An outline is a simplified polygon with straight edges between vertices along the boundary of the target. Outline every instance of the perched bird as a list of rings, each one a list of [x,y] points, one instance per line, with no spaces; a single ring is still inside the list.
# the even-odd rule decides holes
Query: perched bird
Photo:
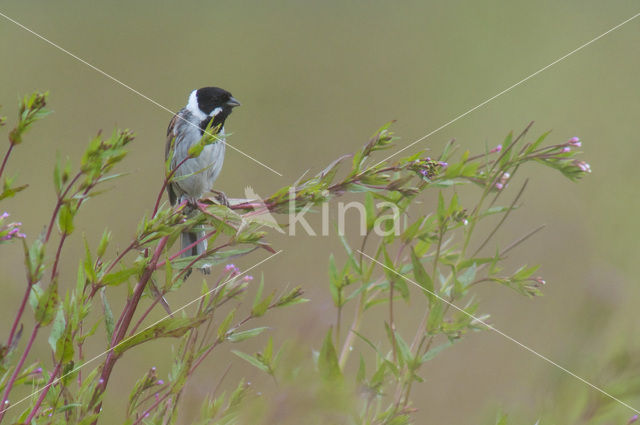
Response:
[[[198,199],[211,190],[223,166],[225,150],[225,121],[236,106],[241,104],[227,91],[217,87],[205,87],[191,92],[186,106],[173,117],[168,126],[165,154],[165,161],[171,156],[170,169],[175,169],[174,178],[166,188],[172,206],[186,201],[185,213],[188,214],[193,211]],[[211,132],[217,132],[217,140],[205,147],[198,157],[187,159],[189,148],[200,141],[208,126]],[[182,250],[206,235],[203,230],[188,232],[183,232],[181,236]],[[185,252],[183,256],[202,255],[207,249],[207,243],[205,239]],[[201,268],[204,273],[210,273],[210,265],[205,265]]]

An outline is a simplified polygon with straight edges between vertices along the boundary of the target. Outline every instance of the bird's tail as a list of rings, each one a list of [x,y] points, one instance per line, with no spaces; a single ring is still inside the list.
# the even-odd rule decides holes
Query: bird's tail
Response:
[[[181,235],[181,249],[185,249],[206,235],[205,230],[193,231],[184,231]],[[206,252],[208,247],[207,240],[205,239],[194,245],[183,253],[181,257],[199,256]],[[210,274],[211,270],[210,264],[202,264],[197,267],[205,274]]]

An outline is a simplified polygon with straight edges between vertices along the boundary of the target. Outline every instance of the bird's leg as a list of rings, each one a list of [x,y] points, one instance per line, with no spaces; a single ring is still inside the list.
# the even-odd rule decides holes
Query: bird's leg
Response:
[[[215,197],[219,204],[228,207],[230,207],[229,201],[225,193],[221,191],[215,190],[212,189],[211,191],[215,196]]]

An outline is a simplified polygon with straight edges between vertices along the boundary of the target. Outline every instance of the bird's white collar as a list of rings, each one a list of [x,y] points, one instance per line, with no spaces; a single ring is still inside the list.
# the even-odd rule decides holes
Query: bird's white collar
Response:
[[[186,107],[187,111],[188,111],[198,119],[203,120],[207,118],[207,115],[202,112],[199,107],[197,97],[197,90],[193,90],[190,95]]]

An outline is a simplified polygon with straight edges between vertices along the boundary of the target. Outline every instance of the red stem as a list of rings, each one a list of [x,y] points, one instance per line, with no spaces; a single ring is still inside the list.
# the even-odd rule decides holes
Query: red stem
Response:
[[[178,279],[198,261],[207,256],[217,251],[230,245],[230,243],[226,243],[224,244],[219,246],[213,249],[211,249],[203,253],[192,260],[187,266],[178,273],[174,279],[174,283]]]
[[[199,243],[207,239],[217,232],[216,231],[215,229],[204,236],[195,241],[179,251],[175,254],[168,258],[170,262],[184,253],[191,249]],[[162,267],[166,264],[166,260],[161,262],[157,263],[157,268],[161,268]]]
[[[45,243],[49,240],[54,224],[58,212],[62,204],[62,202],[68,193],[71,188],[82,174],[80,171],[74,177],[60,197],[59,197],[55,208],[51,217],[47,232],[45,239]]]
[[[187,160],[191,159],[191,156],[188,156],[180,162],[168,175],[164,180],[163,185],[161,189],[158,194],[152,215],[152,218],[155,217],[159,207],[160,202],[162,198],[164,192],[169,183],[171,178],[172,178],[179,167],[184,164]]]
[[[11,143],[10,146],[5,155],[1,166],[0,167],[0,177],[1,177],[4,171],[6,164],[15,144]]]
[[[156,400],[153,405],[152,405],[146,410],[143,413],[132,425],[137,425],[152,411],[171,394],[173,394],[169,391],[161,397]]]
[[[58,266],[62,249],[64,243],[68,235],[69,234],[63,233],[60,239],[60,241],[57,249],[54,263],[52,269],[51,275],[50,278],[52,282],[55,277],[56,277],[57,271]]]
[[[125,250],[121,252],[117,258],[110,264],[105,273],[106,274],[110,272],[116,264],[118,264],[128,252],[134,248],[137,244],[137,240],[134,240]]]
[[[62,362],[58,362],[47,383],[40,391],[41,391],[40,395],[35,405],[29,414],[27,418],[24,423],[30,424],[34,416],[36,415],[50,388],[54,382],[61,368]]]
[[[12,347],[13,341],[18,325],[23,314],[31,291],[32,286],[32,282],[29,282],[19,308],[11,329],[7,344],[8,347]]]
[[[165,294],[160,294],[145,311],[141,316],[134,326],[129,334],[129,338],[130,337],[135,334],[137,330],[143,321],[158,303],[160,300],[164,295]]]
[[[28,343],[10,379],[7,384],[0,406],[3,406],[3,410],[0,411],[0,423],[9,407],[5,408],[8,397],[16,380],[19,375],[22,368],[31,349],[41,324],[36,324],[34,328]]]
[[[105,389],[115,364],[119,356],[115,354],[114,349],[124,338],[140,300],[143,292],[154,271],[156,270],[158,260],[164,249],[168,240],[167,235],[159,241],[152,258],[141,277],[125,307],[113,335],[110,346],[111,347],[104,362],[100,379],[100,384],[96,387],[91,404],[95,402],[99,394]],[[96,414],[100,411],[102,405],[99,402],[95,409]],[[93,423],[97,423],[97,419]]]

